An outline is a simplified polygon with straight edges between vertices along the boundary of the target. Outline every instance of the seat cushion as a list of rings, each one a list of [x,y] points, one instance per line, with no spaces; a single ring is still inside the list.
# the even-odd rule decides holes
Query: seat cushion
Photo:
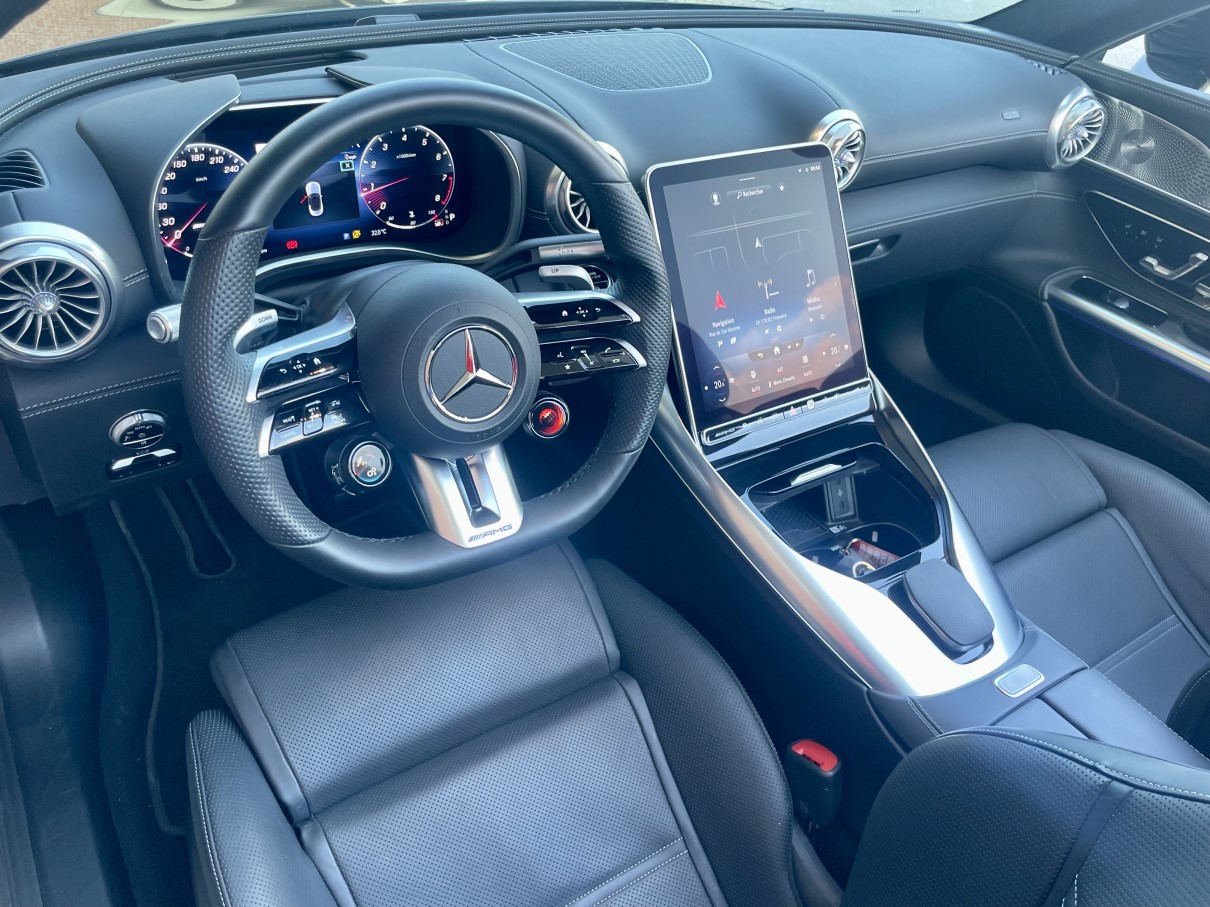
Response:
[[[1158,482],[1186,508],[1206,507],[1201,544],[1210,544],[1210,507],[1195,492],[1148,464],[1090,441],[1025,425],[1006,425],[937,446],[930,454],[993,563],[1008,595],[1018,611],[1108,677],[1161,719],[1168,720],[1188,687],[1210,667],[1210,647],[1183,602],[1178,602],[1150,553],[1165,552],[1190,528],[1155,518],[1152,509],[1164,506],[1155,496],[1149,509],[1139,488]],[[1197,610],[1210,596],[1210,574],[1204,587],[1192,579],[1181,558],[1168,558],[1181,568],[1184,595],[1198,597]],[[1186,549],[1197,540],[1181,539]]]
[[[469,577],[414,592],[340,591],[237,634],[214,656],[215,676],[243,733],[233,735],[218,715],[200,716],[191,729],[191,745],[202,754],[194,771],[197,877],[227,905],[273,903],[232,880],[256,878],[238,841],[248,841],[265,802],[282,804],[262,831],[280,836],[281,814],[297,848],[341,907],[447,904],[480,905],[795,905],[789,798],[776,755],[748,699],[718,655],[669,608],[606,564],[586,565],[565,545]],[[231,802],[227,791],[258,791],[256,811]],[[244,765],[237,783],[215,766]],[[709,772],[699,763],[704,750],[717,756]],[[657,643],[663,674],[650,663]]]

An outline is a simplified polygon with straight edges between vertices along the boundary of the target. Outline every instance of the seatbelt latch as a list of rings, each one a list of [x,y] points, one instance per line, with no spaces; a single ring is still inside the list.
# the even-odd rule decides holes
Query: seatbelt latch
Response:
[[[797,819],[807,831],[826,826],[834,820],[839,807],[841,795],[842,766],[839,757],[828,748],[813,740],[801,739],[787,746],[784,757],[785,769]]]

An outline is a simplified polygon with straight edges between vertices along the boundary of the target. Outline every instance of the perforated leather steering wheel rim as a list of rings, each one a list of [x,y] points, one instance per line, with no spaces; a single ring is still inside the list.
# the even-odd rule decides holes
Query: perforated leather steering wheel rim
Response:
[[[611,497],[634,464],[651,431],[666,381],[672,331],[667,277],[648,216],[635,191],[593,139],[564,116],[525,95],[483,83],[435,78],[400,81],[360,89],[315,109],[280,133],[242,171],[209,217],[194,254],[186,286],[182,314],[183,384],[192,426],[204,458],[233,505],[265,540],[307,567],[345,583],[388,589],[424,585],[491,566],[566,537],[588,522]],[[522,523],[514,534],[478,548],[462,548],[429,531],[392,539],[364,539],[334,529],[308,509],[291,486],[279,456],[261,457],[257,448],[265,413],[245,400],[254,357],[234,350],[235,332],[253,312],[256,273],[267,228],[299,184],[341,148],[388,130],[415,123],[437,123],[489,130],[516,138],[563,168],[590,205],[616,276],[617,295],[641,317],[626,337],[644,357],[648,367],[612,376],[612,402],[602,437],[582,467],[557,489],[525,502]]]

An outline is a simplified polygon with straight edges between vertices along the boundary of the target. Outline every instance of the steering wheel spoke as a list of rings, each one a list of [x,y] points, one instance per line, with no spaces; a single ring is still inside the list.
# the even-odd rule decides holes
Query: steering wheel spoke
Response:
[[[260,457],[274,455],[304,442],[371,421],[369,410],[353,378],[356,364],[356,354],[353,344],[356,328],[354,316],[348,306],[341,306],[334,317],[325,323],[245,354],[253,359],[245,400],[260,427],[257,452]]]
[[[451,460],[409,455],[409,473],[420,504],[432,531],[443,538],[463,548],[475,548],[506,538],[521,529],[523,506],[503,446],[496,445],[469,456]]]
[[[641,321],[640,314],[616,295],[606,290],[594,290],[519,292],[514,294],[533,322],[536,330],[541,334],[575,328],[635,324]]]
[[[647,363],[645,358],[634,345],[618,339],[601,336],[583,338],[551,340],[540,343],[542,363],[541,375],[544,380],[555,382],[603,374],[609,374],[646,367]]]
[[[265,345],[251,354],[253,361],[246,397],[248,403],[275,397],[319,381],[350,373],[354,365],[355,353],[352,342],[356,334],[356,321],[350,308],[343,304],[329,321],[284,339]]]

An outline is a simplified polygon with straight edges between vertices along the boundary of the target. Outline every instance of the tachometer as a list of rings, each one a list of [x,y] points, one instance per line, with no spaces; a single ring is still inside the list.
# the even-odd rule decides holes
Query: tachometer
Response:
[[[358,166],[359,192],[370,212],[382,223],[397,229],[411,229],[432,223],[442,218],[454,191],[454,162],[447,145],[436,133],[421,125],[377,135],[365,145]]]
[[[230,150],[215,144],[194,143],[186,145],[170,162],[160,180],[155,198],[154,213],[161,241],[166,249],[190,257],[209,213],[238,173],[246,166],[246,160]]]

